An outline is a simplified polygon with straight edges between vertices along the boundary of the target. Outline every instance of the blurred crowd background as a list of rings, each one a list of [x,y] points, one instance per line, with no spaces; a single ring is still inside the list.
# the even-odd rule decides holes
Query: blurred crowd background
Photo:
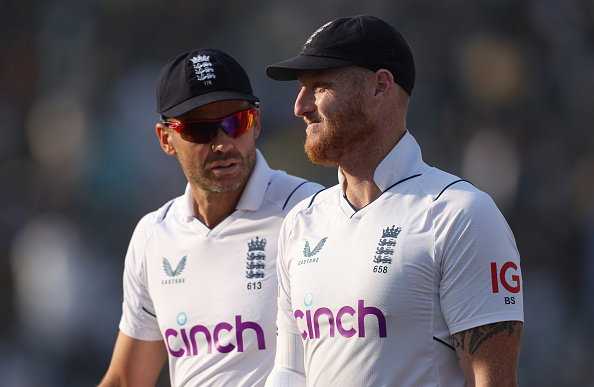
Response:
[[[330,186],[336,184],[336,170],[312,165],[303,153],[304,123],[292,114],[298,84],[269,81],[264,72],[265,66],[297,54],[304,42],[319,26],[337,17],[368,13],[384,18],[398,28],[412,47],[417,66],[417,82],[409,109],[408,128],[420,142],[426,162],[469,180],[493,197],[514,231],[522,261],[525,311],[525,327],[518,374],[521,386],[594,386],[594,17],[593,0],[319,0],[189,1],[181,0],[1,0],[0,5],[0,229],[0,386],[92,386],[99,382],[109,363],[121,313],[123,260],[132,231],[141,216],[184,192],[185,180],[176,159],[163,154],[155,133],[155,81],[163,63],[177,54],[200,46],[224,49],[241,62],[249,73],[256,94],[261,98],[263,130],[257,143],[270,165]],[[160,385],[169,385],[165,370]]]

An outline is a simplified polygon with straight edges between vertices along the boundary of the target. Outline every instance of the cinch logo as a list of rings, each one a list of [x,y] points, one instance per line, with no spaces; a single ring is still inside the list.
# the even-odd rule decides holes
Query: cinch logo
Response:
[[[307,326],[307,330],[302,332],[301,336],[303,340],[309,339],[319,339],[321,336],[319,323],[319,319],[323,316],[328,319],[329,327],[329,337],[334,338],[336,329],[342,337],[349,338],[358,333],[359,337],[366,337],[365,322],[365,317],[369,315],[376,316],[378,323],[379,337],[387,337],[386,319],[383,313],[380,309],[373,307],[364,307],[364,300],[358,300],[357,310],[350,306],[345,306],[339,309],[336,315],[330,309],[325,307],[319,308],[314,312],[312,317],[312,311],[308,309],[305,313],[299,309],[294,311],[294,315],[295,319],[305,319]],[[349,328],[343,326],[342,320],[345,314],[352,316],[357,315],[357,330],[354,326]],[[313,295],[307,294],[304,300],[305,306],[311,306],[313,303]]]
[[[496,262],[491,262],[491,269],[492,285],[493,293],[499,293],[499,283],[508,291],[512,293],[516,293],[520,292],[520,275],[511,275],[512,284],[509,283],[506,278],[506,274],[508,270],[512,269],[517,272],[518,268],[516,264],[512,262],[507,262],[501,267],[500,271],[498,271]]]
[[[232,332],[234,328],[230,323],[222,322],[216,325],[212,334],[207,327],[200,325],[196,325],[189,329],[189,331],[184,328],[177,329],[167,329],[165,333],[165,340],[170,354],[175,357],[190,356],[196,356],[198,353],[197,336],[200,332],[206,340],[206,353],[211,355],[213,344],[217,351],[221,353],[227,353],[233,351],[236,347],[238,352],[244,352],[244,331],[249,330],[253,330],[256,334],[258,346],[258,350],[266,350],[265,339],[263,330],[257,323],[247,321],[242,323],[242,317],[236,314],[235,319],[235,336],[237,345],[230,343],[226,345],[221,345],[219,338],[221,331]],[[183,312],[178,315],[177,321],[181,327],[187,323],[187,315]],[[173,349],[169,339],[180,342],[174,339],[181,335],[182,342],[178,349]]]

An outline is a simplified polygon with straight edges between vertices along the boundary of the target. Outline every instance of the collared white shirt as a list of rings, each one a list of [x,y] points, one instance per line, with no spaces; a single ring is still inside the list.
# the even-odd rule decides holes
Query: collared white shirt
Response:
[[[296,206],[286,218],[281,231],[278,256],[279,298],[278,329],[302,336],[305,355],[305,367],[308,385],[399,386],[464,386],[466,381],[458,364],[451,335],[464,330],[499,321],[523,321],[522,285],[519,256],[512,233],[503,217],[489,196],[457,177],[426,165],[422,160],[420,148],[408,131],[375,170],[374,181],[384,191],[379,198],[356,212],[342,192],[344,177],[339,170],[339,184]]]
[[[297,203],[322,189],[320,185],[269,168],[261,154],[257,150],[256,164],[235,211],[213,228],[209,228],[193,215],[192,207],[194,200],[189,183],[184,195],[170,201],[158,210],[147,215],[140,221],[133,235],[125,260],[123,313],[119,328],[127,335],[140,340],[164,340],[168,351],[171,381],[172,386],[262,386],[272,367],[276,342],[276,297],[277,293],[276,262],[278,232],[286,213]]]

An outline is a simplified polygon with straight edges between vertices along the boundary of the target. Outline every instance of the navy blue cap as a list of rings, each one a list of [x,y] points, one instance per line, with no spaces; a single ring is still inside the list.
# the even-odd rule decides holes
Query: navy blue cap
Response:
[[[415,67],[412,52],[402,35],[392,26],[379,18],[369,15],[358,15],[360,16],[338,18],[322,26],[307,40],[298,56],[276,63],[266,68],[266,75],[272,79],[282,81],[297,80],[299,70],[317,70],[334,68],[352,65],[357,65],[376,71],[383,68],[388,70],[392,73],[395,82],[399,85],[410,95],[415,84]]]
[[[196,49],[177,56],[168,61],[159,75],[156,88],[157,112],[166,117],[176,117],[196,108],[212,103],[227,100],[244,100],[254,102],[260,101],[253,93],[248,75],[239,63],[227,53],[216,49]]]

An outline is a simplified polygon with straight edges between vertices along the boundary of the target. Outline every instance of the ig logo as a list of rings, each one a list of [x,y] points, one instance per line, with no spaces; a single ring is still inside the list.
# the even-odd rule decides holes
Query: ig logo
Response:
[[[516,274],[511,275],[511,283],[507,281],[506,275],[509,270],[513,270],[512,274],[518,272],[518,268],[516,264],[512,262],[508,262],[504,263],[502,267],[498,270],[496,262],[491,262],[491,269],[492,287],[493,293],[499,293],[499,284],[506,290],[511,293],[519,293],[521,289],[520,284],[520,276]],[[515,297],[505,297],[505,304],[515,304]]]

